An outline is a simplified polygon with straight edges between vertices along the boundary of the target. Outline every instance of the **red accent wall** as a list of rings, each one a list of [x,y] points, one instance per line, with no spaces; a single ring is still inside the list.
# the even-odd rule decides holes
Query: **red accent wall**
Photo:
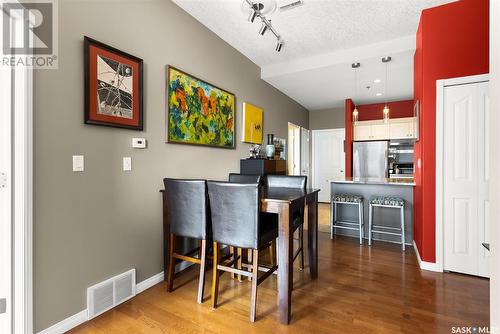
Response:
[[[376,120],[383,119],[383,109],[386,103],[379,103],[375,104],[358,105],[358,109],[359,114],[358,116],[358,120],[361,121]],[[403,101],[389,102],[388,106],[390,109],[390,118],[394,118],[413,117],[413,100]]]
[[[415,231],[414,236],[422,261],[435,262],[435,194],[436,176],[435,172],[436,162],[436,80],[488,73],[489,69],[489,0],[461,0],[456,2],[424,10],[422,14],[417,34],[417,42],[415,55],[414,92],[415,99],[419,99],[421,103],[421,125],[420,140],[415,147],[416,187],[414,194],[415,206],[415,214],[414,219]],[[419,158],[421,162],[421,169],[417,169]]]
[[[345,177],[352,177],[352,143],[353,139],[352,116],[352,112],[354,109],[354,102],[350,99],[346,99],[345,102],[345,141],[344,145],[345,153]]]

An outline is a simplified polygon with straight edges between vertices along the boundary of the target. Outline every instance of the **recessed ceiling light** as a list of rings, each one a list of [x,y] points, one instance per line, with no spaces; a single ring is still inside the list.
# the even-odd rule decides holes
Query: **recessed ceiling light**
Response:
[[[382,93],[376,93],[376,96],[382,96]]]
[[[376,79],[375,78],[374,83],[379,83],[382,81],[380,79]]]

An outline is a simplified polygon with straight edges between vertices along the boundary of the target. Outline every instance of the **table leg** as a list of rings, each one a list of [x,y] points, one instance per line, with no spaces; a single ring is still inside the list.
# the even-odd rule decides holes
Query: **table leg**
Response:
[[[309,260],[310,274],[312,279],[318,279],[318,197],[317,193],[313,193],[308,201],[308,250]]]
[[[166,195],[165,192],[162,192],[163,208],[163,245],[164,267],[164,281],[167,281],[168,277],[169,260],[169,256],[170,240],[169,235],[170,237],[170,226],[168,222],[167,215]]]
[[[281,204],[279,209],[278,246],[279,250],[278,265],[278,305],[280,322],[284,324],[289,324],[291,317],[291,297],[293,281],[293,233],[290,210],[291,212],[291,205],[287,203]]]

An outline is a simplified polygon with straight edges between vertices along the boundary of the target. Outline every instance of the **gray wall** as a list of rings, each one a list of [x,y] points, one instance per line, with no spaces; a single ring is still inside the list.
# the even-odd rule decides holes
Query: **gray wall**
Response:
[[[319,110],[310,111],[309,116],[309,129],[314,130],[328,129],[341,128],[345,128],[345,114],[343,106],[338,108],[334,108]]]
[[[171,2],[163,0],[127,1],[95,1],[59,0],[59,70],[37,70],[34,79],[34,326],[36,332],[86,308],[86,287],[131,268],[136,268],[138,283],[162,271],[162,217],[160,191],[163,177],[199,177],[224,180],[228,173],[239,169],[239,159],[247,156],[248,144],[241,144],[241,102],[248,101],[264,107],[264,132],[287,136],[287,121],[308,128],[308,111],[260,79],[260,69],[254,64]],[[138,132],[83,124],[83,38],[84,34],[144,59],[145,132]],[[165,144],[165,120],[166,64],[170,64],[235,93],[237,101],[237,149],[233,150]],[[85,154],[85,173],[71,172],[71,156],[75,154]],[[131,137],[147,137],[147,150],[130,149]],[[131,156],[133,171],[121,172],[122,156]]]

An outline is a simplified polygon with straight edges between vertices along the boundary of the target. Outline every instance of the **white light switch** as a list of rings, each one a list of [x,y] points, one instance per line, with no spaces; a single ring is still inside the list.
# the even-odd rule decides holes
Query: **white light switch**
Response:
[[[84,156],[82,155],[74,155],[72,156],[73,166],[73,171],[76,172],[80,172],[84,171]]]
[[[131,171],[132,169],[131,157],[123,157],[123,171]]]

